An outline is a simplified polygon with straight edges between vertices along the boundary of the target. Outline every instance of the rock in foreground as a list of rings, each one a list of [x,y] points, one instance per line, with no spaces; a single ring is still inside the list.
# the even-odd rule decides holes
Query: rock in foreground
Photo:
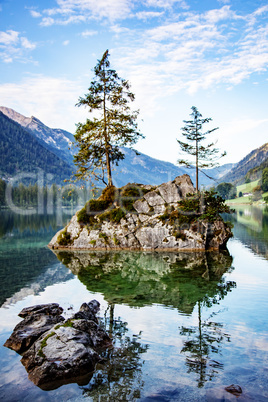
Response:
[[[23,354],[21,361],[29,374],[29,379],[36,385],[43,389],[50,390],[70,382],[78,382],[83,376],[87,376],[94,371],[96,363],[101,360],[100,351],[104,348],[111,347],[112,341],[104,330],[99,327],[96,315],[99,309],[99,303],[95,300],[88,303],[83,303],[79,311],[70,318],[66,320],[62,317],[56,324],[53,320],[55,309],[61,313],[63,310],[57,304],[52,304],[37,306],[27,309],[26,316],[23,321],[16,326],[10,338],[6,341],[5,346],[18,352]],[[38,324],[42,321],[41,316],[45,323],[50,322],[51,325],[44,331],[40,331],[41,326]],[[31,326],[30,337],[28,341],[29,329],[29,317],[31,317],[31,323],[37,323],[35,336],[33,336],[35,324]],[[24,337],[23,347],[17,347],[19,341],[15,342],[16,339],[20,340]],[[19,315],[24,316],[25,308]]]
[[[228,207],[224,205],[223,200],[209,192],[202,194],[196,194],[189,175],[178,176],[175,180],[156,186],[152,186],[136,184],[129,184],[119,189],[108,187],[104,189],[101,196],[96,200],[90,200],[85,207],[76,213],[66,227],[55,235],[49,244],[52,249],[66,248],[71,249],[100,249],[161,250],[188,250],[192,251],[217,250],[224,248],[228,240],[232,235],[230,228],[223,220],[220,215],[221,212],[228,212]]]

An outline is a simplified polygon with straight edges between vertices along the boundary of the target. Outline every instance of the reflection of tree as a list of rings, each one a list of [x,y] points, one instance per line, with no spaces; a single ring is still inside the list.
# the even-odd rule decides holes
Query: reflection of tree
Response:
[[[47,233],[51,236],[59,229],[57,223],[57,213],[51,214],[30,214],[31,210],[25,210],[25,214],[18,214],[13,212],[9,210],[0,211],[0,238],[7,234],[13,233],[18,237],[21,233],[24,237],[26,231],[28,236],[36,236],[37,233],[44,234],[42,233]],[[63,214],[63,220],[67,222],[73,214]]]
[[[186,362],[189,372],[199,373],[198,384],[201,388],[207,380],[213,377],[222,366],[216,359],[212,359],[209,355],[219,353],[221,343],[228,337],[219,324],[210,320],[202,322],[202,306],[210,307],[218,303],[236,286],[235,282],[227,281],[223,275],[232,269],[232,258],[227,252],[223,253],[172,253],[114,252],[57,252],[57,256],[87,287],[90,291],[102,293],[109,304],[109,310],[106,315],[110,317],[108,330],[112,333],[118,323],[114,318],[114,304],[125,303],[131,306],[143,306],[155,303],[175,307],[181,312],[188,315],[192,313],[196,305],[198,306],[198,326],[189,328],[185,327],[180,328],[181,335],[187,337],[181,353],[186,353]],[[108,389],[109,379],[112,383],[111,389],[119,386],[113,379],[114,374],[118,382],[122,381],[111,367],[108,372],[100,377],[100,382],[104,381]],[[128,372],[129,363],[128,358],[132,359],[131,354],[124,358],[124,363],[121,370]],[[140,351],[139,342],[134,348],[128,350]],[[127,351],[130,346],[130,339],[125,337],[127,341]],[[118,357],[116,354],[112,356],[116,362]],[[132,381],[132,377],[127,377],[127,381]],[[124,332],[122,326],[118,333]],[[127,401],[127,394],[123,394]],[[122,392],[116,388],[117,392]]]
[[[143,383],[141,376],[141,369],[143,362],[140,355],[147,352],[148,345],[142,345],[140,342],[141,333],[137,335],[128,336],[127,322],[122,322],[120,318],[114,319],[114,305],[110,305],[102,323],[113,339],[114,348],[105,351],[103,355],[103,361],[97,365],[96,370],[88,385],[82,388],[84,395],[90,396],[94,401],[120,401],[135,400],[140,397],[140,393]]]
[[[143,306],[155,303],[171,306],[186,314],[190,314],[198,300],[205,298],[222,297],[226,291],[225,280],[222,275],[231,269],[232,257],[227,253],[166,253],[118,252],[65,252],[56,252],[58,257],[73,273],[77,274],[81,282],[85,284],[90,291],[102,293],[109,304],[125,303],[131,306]]]
[[[202,322],[202,304],[208,305],[208,300],[201,301],[198,301],[198,326],[188,328],[184,326],[180,327],[180,335],[187,337],[181,352],[186,354],[186,365],[188,369],[188,373],[194,372],[198,375],[197,379],[198,387],[203,387],[206,381],[210,380],[218,374],[219,370],[223,370],[223,364],[216,360],[211,358],[210,355],[214,354],[216,355],[220,354],[220,349],[221,345],[225,340],[230,341],[230,336],[223,331],[223,325],[210,320],[211,316],[206,321]],[[236,287],[234,282],[232,283],[228,283],[226,287],[226,292],[230,291],[232,287]],[[209,302],[209,304],[215,302],[215,299]]]

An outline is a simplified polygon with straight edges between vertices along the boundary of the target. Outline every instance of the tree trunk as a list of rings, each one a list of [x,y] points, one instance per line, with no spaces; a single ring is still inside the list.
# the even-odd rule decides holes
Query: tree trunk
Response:
[[[106,165],[107,172],[108,186],[112,186],[113,184],[112,179],[111,168],[109,148],[110,146],[108,139],[107,129],[107,125],[106,106],[106,95],[105,80],[104,83],[104,96],[103,100],[104,126],[104,131],[105,145]]]
[[[198,175],[199,171],[198,166],[198,141],[196,141],[196,193],[198,193],[199,189],[199,184],[198,179],[199,179]]]

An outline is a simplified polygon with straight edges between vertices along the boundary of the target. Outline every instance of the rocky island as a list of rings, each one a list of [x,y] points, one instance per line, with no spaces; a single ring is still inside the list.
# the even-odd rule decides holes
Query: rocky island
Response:
[[[84,207],[74,215],[66,227],[58,232],[49,243],[49,247],[53,249],[67,249],[76,250],[80,249],[97,250],[120,250],[120,249],[153,251],[157,250],[174,251],[200,251],[224,249],[228,240],[232,235],[230,225],[222,220],[220,213],[230,211],[219,196],[212,192],[196,193],[189,176],[185,174],[176,178],[172,181],[156,186],[137,184],[128,184],[120,189],[110,186],[105,188],[99,198],[88,201]]]

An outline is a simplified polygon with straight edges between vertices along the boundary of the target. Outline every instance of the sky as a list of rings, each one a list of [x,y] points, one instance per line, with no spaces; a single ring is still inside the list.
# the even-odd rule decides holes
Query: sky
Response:
[[[204,118],[212,118],[211,122],[203,126],[205,131],[219,127],[209,138],[209,142],[216,141],[219,149],[228,153],[220,163],[238,162],[252,150],[268,142],[268,3],[264,0],[47,0],[0,0],[0,105],[11,108],[27,117],[34,116],[51,128],[61,128],[74,133],[78,122],[84,122],[90,115],[86,109],[76,106],[79,97],[85,95],[94,76],[93,69],[105,51],[109,49],[111,66],[123,78],[129,81],[136,98],[132,108],[139,109],[139,129],[146,138],[138,142],[136,149],[152,157],[174,163],[181,157],[177,139],[183,140],[181,128],[184,120],[189,120],[192,106],[196,107]]]

